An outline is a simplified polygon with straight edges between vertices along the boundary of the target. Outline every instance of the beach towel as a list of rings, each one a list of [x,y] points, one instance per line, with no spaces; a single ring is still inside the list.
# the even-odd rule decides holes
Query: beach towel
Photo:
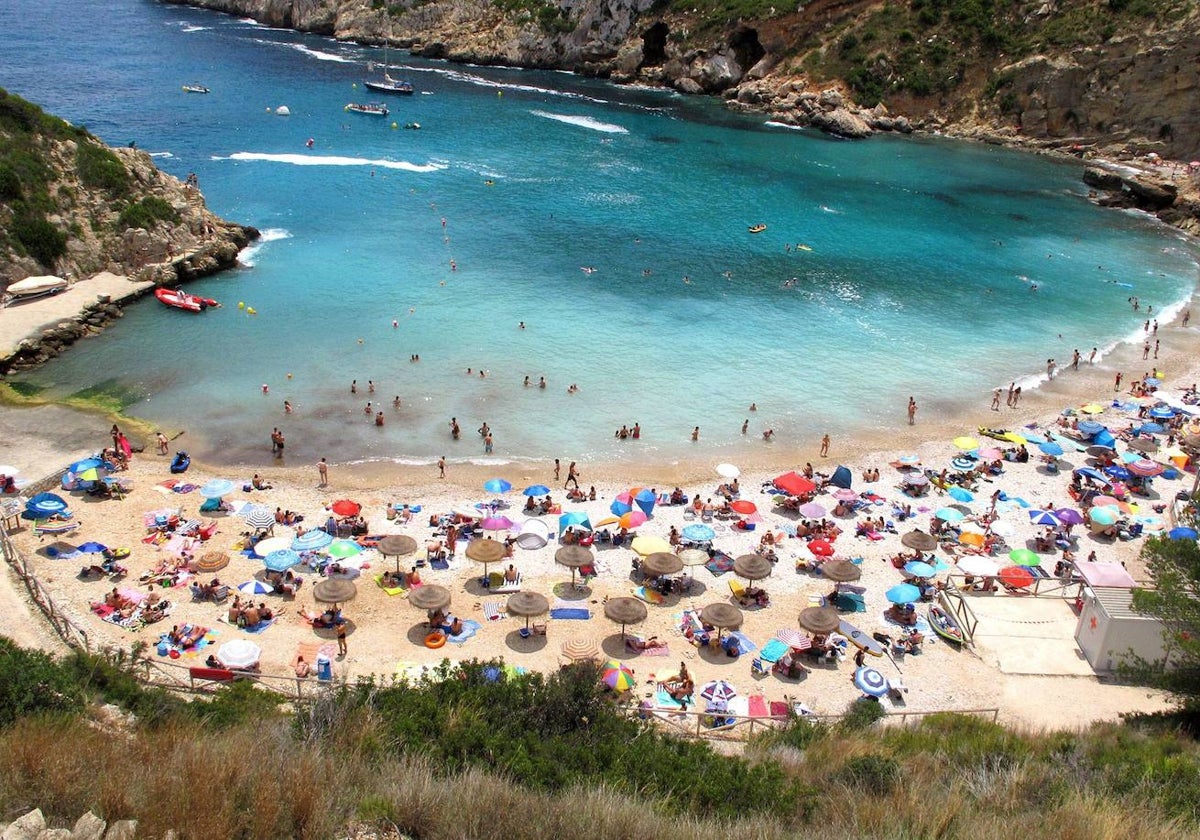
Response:
[[[789,645],[778,639],[771,639],[762,649],[758,657],[765,662],[775,663],[785,655],[789,649]]]
[[[462,632],[457,635],[448,635],[447,639],[449,642],[461,645],[474,636],[482,626],[480,623],[471,619],[462,620]]]
[[[725,634],[727,638],[731,638],[736,640],[738,653],[742,655],[752,653],[759,648],[750,638],[740,631],[733,630]]]
[[[123,587],[118,590],[118,594],[124,598],[135,604],[139,604],[149,596],[145,593],[142,593],[128,587]]]
[[[773,719],[782,720],[786,720],[789,715],[789,711],[788,704],[783,701],[770,701],[769,706],[770,715]]]
[[[482,603],[482,611],[487,621],[497,621],[505,618],[504,602],[500,601],[488,601]]]
[[[715,576],[719,576],[733,569],[733,558],[726,554],[722,553],[718,553],[704,566]]]
[[[681,710],[680,702],[672,697],[666,689],[659,687],[655,695],[655,707],[677,710]],[[694,696],[688,696],[686,699],[689,706],[694,704]]]
[[[644,586],[638,586],[631,590],[632,594],[639,599],[645,602],[655,605],[661,604],[664,600],[664,595],[653,589],[648,589]]]
[[[748,698],[748,706],[747,710],[750,717],[761,718],[769,717],[770,713],[764,696],[760,695],[753,695]]]
[[[383,585],[383,575],[375,575],[374,580],[387,595],[391,596],[400,595],[407,596],[408,593],[406,589],[402,587],[388,587]]]
[[[585,608],[576,608],[562,607],[551,609],[550,614],[551,618],[563,620],[586,620],[592,617],[591,611]]]
[[[173,492],[184,494],[192,492],[198,489],[198,485],[189,483],[185,484],[175,484],[172,488]]]
[[[262,621],[252,627],[247,627],[239,628],[246,632],[252,634],[257,634],[261,633],[274,624],[278,617],[272,617],[270,620]]]
[[[332,659],[336,654],[336,645],[332,642],[318,643],[320,642],[303,642],[298,644],[296,652],[291,661],[291,666],[294,668],[300,657],[303,657],[306,663],[315,668],[315,663],[318,655],[323,653]]]
[[[661,643],[641,649],[634,647],[634,638],[626,638],[625,643],[626,647],[631,650],[639,650],[642,656],[668,656],[670,652],[668,643]],[[644,642],[644,639],[637,638],[637,642]]]
[[[449,563],[447,559],[434,559],[429,562],[432,570],[449,570]]]

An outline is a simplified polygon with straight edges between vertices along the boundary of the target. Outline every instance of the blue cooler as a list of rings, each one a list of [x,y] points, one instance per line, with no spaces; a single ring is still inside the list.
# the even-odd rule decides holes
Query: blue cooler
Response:
[[[320,653],[316,658],[316,670],[317,678],[322,681],[330,681],[332,678],[332,664],[330,658],[325,653]]]
[[[159,656],[167,656],[169,651],[169,647],[168,643],[164,640],[160,640],[157,645],[156,649]]]

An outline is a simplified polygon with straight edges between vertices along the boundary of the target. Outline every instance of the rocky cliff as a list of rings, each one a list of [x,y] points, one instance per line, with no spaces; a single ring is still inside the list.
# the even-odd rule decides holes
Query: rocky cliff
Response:
[[[207,210],[200,190],[158,170],[149,156],[133,148],[110,149],[90,134],[47,114],[29,103],[0,89],[0,288],[29,275],[54,274],[71,279],[84,278],[103,271],[171,284],[234,266],[238,251],[258,235],[256,230],[224,221]]]

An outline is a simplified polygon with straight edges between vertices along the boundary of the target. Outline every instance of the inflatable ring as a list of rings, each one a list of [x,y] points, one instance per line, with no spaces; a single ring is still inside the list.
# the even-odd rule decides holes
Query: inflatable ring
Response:
[[[446,635],[438,630],[427,635],[424,640],[424,643],[427,648],[436,649],[443,647],[446,642]]]

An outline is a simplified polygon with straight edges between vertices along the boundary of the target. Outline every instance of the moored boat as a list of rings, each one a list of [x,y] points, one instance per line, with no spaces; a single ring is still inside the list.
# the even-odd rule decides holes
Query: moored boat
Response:
[[[29,300],[58,293],[68,287],[68,280],[51,275],[27,277],[8,286],[6,290],[9,302]]]
[[[187,93],[208,94],[211,90],[207,87],[202,85],[183,85],[182,90]]]
[[[348,112],[358,113],[366,115],[386,117],[389,113],[388,107],[381,103],[350,103],[345,106],[344,110]]]
[[[767,225],[761,223],[749,227],[748,229],[750,233],[761,233],[767,229]]]
[[[931,629],[941,637],[950,642],[961,645],[965,640],[964,635],[955,618],[947,611],[940,606],[932,603],[928,609],[928,618]]]
[[[178,289],[160,288],[155,290],[155,297],[166,306],[192,312],[201,312],[211,307],[219,307],[219,303],[213,299],[205,298],[190,294]]]

